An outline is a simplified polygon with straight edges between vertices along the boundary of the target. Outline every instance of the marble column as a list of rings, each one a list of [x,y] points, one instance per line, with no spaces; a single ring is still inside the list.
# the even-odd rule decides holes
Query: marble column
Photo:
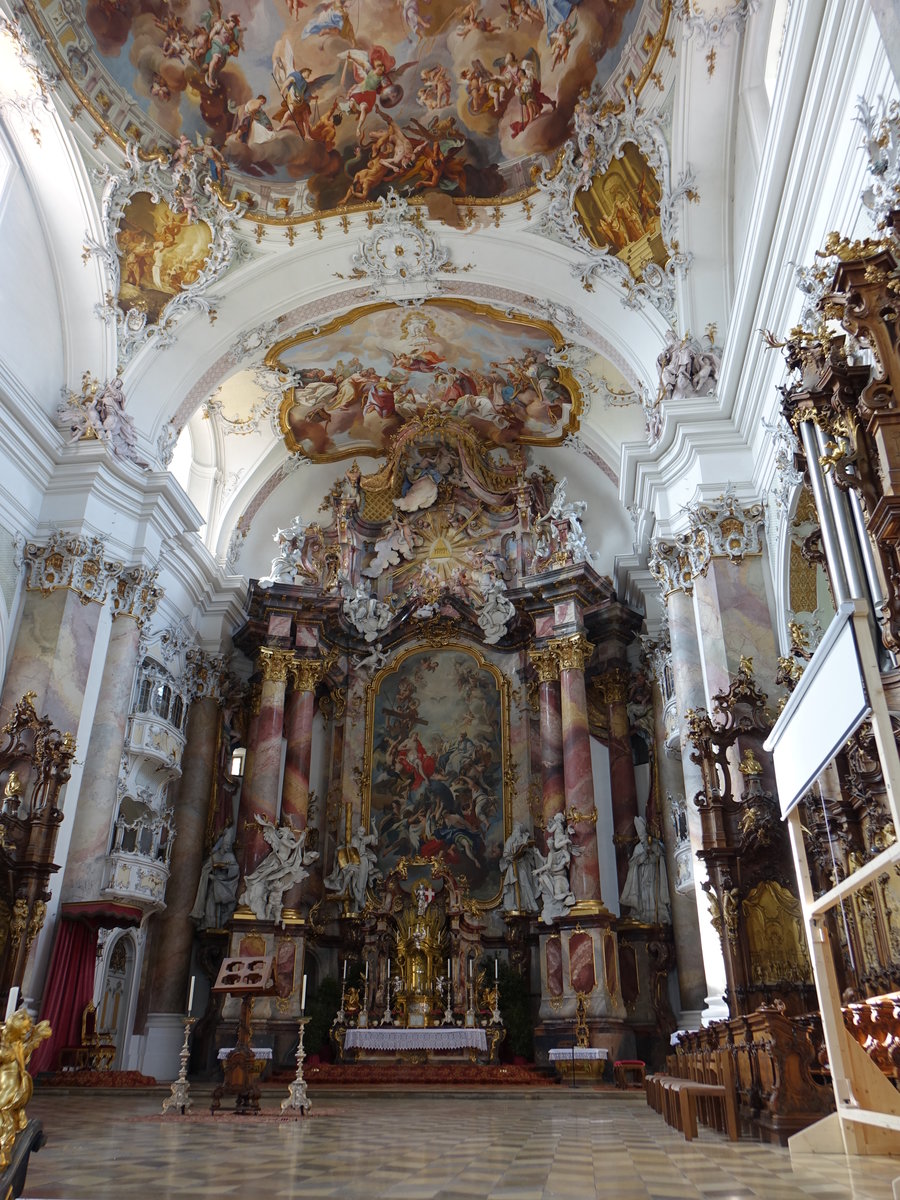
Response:
[[[609,737],[608,747],[618,891],[620,895],[626,878],[631,850],[637,838],[634,821],[638,813],[637,792],[627,707],[629,672],[625,666],[612,666],[597,678],[597,685],[602,699],[607,706]]]
[[[539,678],[540,752],[542,791],[542,821],[545,829],[551,818],[558,813],[565,811],[566,799],[563,759],[563,741],[561,703],[559,681],[559,666],[555,655],[549,650],[530,651],[530,657]]]
[[[244,877],[251,872],[271,851],[253,817],[258,813],[274,823],[278,816],[285,692],[288,675],[295,661],[294,652],[264,647],[259,650],[258,666],[262,678],[260,700],[252,762],[248,770],[248,784],[240,802],[239,831],[242,848],[242,865]]]
[[[315,690],[324,675],[325,664],[319,659],[299,659],[292,668],[294,687],[287,700],[285,722],[287,746],[282,796],[282,817],[290,820],[296,830],[306,828],[309,801],[312,731],[315,706]]]
[[[158,1078],[173,1078],[178,1072],[178,1055],[183,1035],[181,1017],[186,1011],[195,923],[189,917],[195,901],[203,859],[208,808],[215,780],[217,739],[221,709],[217,699],[207,696],[194,701],[189,716],[186,744],[182,760],[182,776],[177,785],[173,804],[176,830],[166,894],[166,908],[156,919],[153,941],[153,957],[148,1004],[147,1039],[144,1070]]]
[[[118,797],[117,787],[138,658],[142,619],[132,614],[118,614],[113,619],[94,718],[84,759],[84,767],[63,879],[61,900],[65,903],[99,900],[106,856],[109,852],[111,833],[117,815]]]
[[[691,761],[692,745],[686,731],[685,715],[690,708],[706,708],[706,692],[692,595],[677,589],[667,596],[667,606],[672,652],[672,666],[679,721],[681,728],[680,742],[689,834],[694,857],[695,896],[706,986],[706,1021],[728,1016],[728,1009],[724,999],[726,984],[725,966],[721,942],[712,922],[706,896],[699,885],[707,878],[705,864],[695,856],[702,847],[701,822],[694,798],[704,785],[699,766]]]
[[[308,820],[312,734],[315,711],[315,690],[325,673],[326,663],[317,659],[298,659],[292,669],[294,687],[287,701],[285,727],[287,746],[282,796],[282,820],[291,823],[296,830],[306,829]],[[310,894],[303,882],[289,889],[284,898],[284,908],[296,909],[305,893],[308,899]]]
[[[584,669],[594,647],[581,632],[566,637],[551,639],[547,648],[553,651],[559,662],[562,735],[563,739],[563,768],[567,817],[572,828],[573,856],[570,868],[570,882],[577,904],[598,905],[602,909],[596,825],[597,816],[595,803]]]

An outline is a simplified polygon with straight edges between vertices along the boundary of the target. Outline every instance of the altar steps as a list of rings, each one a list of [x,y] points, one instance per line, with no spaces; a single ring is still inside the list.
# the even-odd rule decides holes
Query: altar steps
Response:
[[[532,1065],[503,1064],[443,1063],[439,1062],[413,1063],[398,1061],[349,1063],[304,1065],[304,1075],[309,1085],[328,1087],[356,1087],[371,1084],[413,1084],[468,1087],[477,1086],[549,1087],[558,1086],[558,1080],[542,1073],[540,1068]],[[288,1083],[293,1076],[286,1072],[274,1072],[271,1081]]]

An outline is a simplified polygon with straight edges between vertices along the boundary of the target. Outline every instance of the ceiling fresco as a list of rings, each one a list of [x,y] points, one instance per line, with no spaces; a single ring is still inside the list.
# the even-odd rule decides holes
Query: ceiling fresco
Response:
[[[71,7],[49,0],[49,7],[27,4],[30,12],[49,21],[58,38],[57,55],[80,94],[116,136],[133,139],[149,127],[159,145],[172,148],[181,136],[218,147],[228,165],[230,186],[300,185],[300,210],[319,212],[376,199],[391,186],[408,196],[437,188],[459,198],[496,198],[529,188],[534,159],[555,153],[571,133],[576,101],[587,88],[599,92],[625,59],[643,80],[664,34],[670,5],[649,0],[330,0],[230,0],[224,9],[218,0],[85,0],[83,24]]]
[[[301,451],[315,462],[359,454],[381,455],[388,451],[391,438],[409,421],[429,411],[465,419],[480,437],[495,447],[520,443],[554,445],[579,428],[581,393],[566,369],[552,362],[564,339],[552,325],[464,300],[438,299],[408,310],[389,304],[370,305],[274,347],[266,358],[270,366],[291,372],[296,383],[286,391],[279,418],[288,450]]]

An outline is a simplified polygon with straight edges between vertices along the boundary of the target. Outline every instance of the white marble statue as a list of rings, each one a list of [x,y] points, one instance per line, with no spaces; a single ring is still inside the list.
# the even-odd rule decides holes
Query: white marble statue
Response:
[[[631,908],[631,917],[637,921],[654,924],[671,924],[671,917],[667,873],[663,850],[659,840],[648,834],[646,823],[640,816],[635,816],[634,823],[639,840],[632,853],[620,899],[622,906]]]
[[[669,329],[666,335],[666,345],[658,357],[659,381],[659,399],[666,400],[677,397],[703,396],[715,392],[718,373],[718,357],[712,347],[705,349],[689,334],[679,340],[673,330]]]
[[[534,878],[535,856],[535,847],[528,831],[522,822],[516,821],[511,833],[504,844],[500,867],[503,877],[502,907],[505,912],[536,912],[540,906],[538,898],[539,888]]]
[[[150,465],[138,455],[136,432],[133,417],[125,411],[126,401],[121,377],[117,375],[103,388],[87,371],[82,378],[82,395],[68,394],[68,403],[59,409],[60,417],[69,424],[72,442],[94,438],[108,445],[114,455],[145,469]]]
[[[505,580],[487,572],[483,572],[479,586],[482,597],[482,603],[478,613],[477,623],[484,633],[486,643],[495,644],[506,634],[509,623],[515,616],[515,607],[507,596]]]
[[[222,929],[235,910],[240,870],[233,849],[236,833],[236,826],[228,825],[212,847],[209,857],[203,862],[195,903],[189,917],[198,922],[199,929]]]
[[[371,648],[368,654],[356,663],[356,675],[363,675],[368,678],[374,675],[386,665],[389,660],[389,654],[384,651],[382,643],[378,641]]]
[[[376,863],[377,856],[374,848],[377,844],[378,838],[373,825],[371,832],[367,832],[364,825],[360,824],[348,845],[339,849],[333,870],[323,881],[326,891],[332,894],[332,898],[348,898],[353,912],[360,912],[365,906],[367,888],[382,877]]]
[[[535,527],[548,521],[556,533],[543,533],[536,547],[537,558],[548,558],[556,549],[561,549],[570,554],[574,563],[584,562],[590,557],[581,519],[588,505],[583,501],[567,501],[566,496],[567,478],[563,477],[555,486],[550,505],[547,512],[535,522]],[[561,525],[566,527],[561,539],[559,532]]]
[[[390,622],[393,614],[389,605],[368,594],[363,584],[358,584],[354,592],[345,595],[343,611],[352,625],[364,638],[367,643],[373,643]]]
[[[297,515],[286,529],[278,529],[272,539],[278,544],[280,551],[277,557],[273,559],[270,574],[259,580],[260,586],[266,587],[278,583],[292,584],[295,580],[300,563],[306,527],[301,518]]]
[[[534,879],[539,888],[542,899],[541,921],[551,925],[555,919],[565,916],[576,901],[569,882],[569,867],[574,852],[570,832],[562,813],[556,813],[547,825],[547,853],[545,857],[535,850],[535,857],[538,863],[533,873]]]
[[[250,907],[258,919],[281,923],[284,894],[309,875],[307,867],[318,858],[318,851],[305,852],[307,830],[296,832],[288,826],[277,826],[258,813],[255,818],[271,851],[245,879],[239,903]]]

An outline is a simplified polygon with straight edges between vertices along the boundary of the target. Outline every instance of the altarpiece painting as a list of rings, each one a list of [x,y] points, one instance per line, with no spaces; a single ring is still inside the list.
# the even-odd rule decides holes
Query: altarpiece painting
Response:
[[[378,867],[386,874],[403,859],[443,859],[455,876],[467,879],[470,897],[488,905],[498,899],[500,888],[499,862],[508,824],[504,792],[504,767],[508,750],[508,681],[479,652],[459,647],[408,650],[375,678],[369,689],[367,712],[367,749],[368,819],[378,832]]]

